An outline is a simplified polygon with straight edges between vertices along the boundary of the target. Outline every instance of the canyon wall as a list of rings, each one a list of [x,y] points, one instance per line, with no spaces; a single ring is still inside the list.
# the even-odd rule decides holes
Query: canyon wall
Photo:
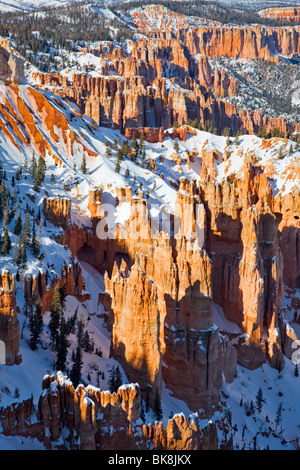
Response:
[[[91,51],[100,58],[99,76],[91,76],[86,73],[74,74],[71,80],[57,74],[35,73],[34,77],[39,86],[44,87],[50,86],[53,92],[76,103],[82,113],[92,118],[97,125],[113,127],[118,129],[135,128],[169,128],[176,122],[183,124],[196,119],[203,127],[206,121],[211,122],[212,128],[221,131],[227,127],[235,132],[242,129],[250,134],[255,133],[263,126],[267,132],[277,129],[285,135],[300,131],[300,124],[281,116],[275,117],[266,115],[263,110],[243,109],[229,103],[226,99],[238,95],[239,88],[236,78],[230,77],[224,69],[210,66],[210,58],[224,57],[251,60],[280,62],[280,55],[291,57],[300,52],[299,27],[268,28],[260,26],[243,27],[213,26],[205,26],[196,28],[183,28],[173,33],[165,31],[154,31],[130,44],[130,54],[120,47],[113,47],[110,43],[105,51],[103,46]]]

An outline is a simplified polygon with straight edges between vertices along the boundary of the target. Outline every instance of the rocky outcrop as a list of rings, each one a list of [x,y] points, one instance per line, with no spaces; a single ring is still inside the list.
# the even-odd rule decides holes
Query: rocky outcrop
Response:
[[[14,84],[19,84],[23,82],[24,78],[24,64],[22,59],[17,53],[12,50],[10,42],[8,39],[0,38],[0,79],[5,85]]]
[[[51,307],[54,289],[56,286],[66,295],[75,296],[82,301],[89,299],[89,293],[83,293],[85,290],[85,285],[80,265],[76,259],[73,259],[69,265],[65,264],[62,266],[60,275],[51,276],[47,273],[40,270],[25,272],[24,277],[24,297],[27,305],[31,305],[39,301],[41,302],[42,312],[44,312]]]
[[[55,375],[45,376],[42,385],[43,390],[40,396],[35,416],[34,413],[33,398],[0,409],[0,419],[3,435],[8,436],[21,436],[35,438],[44,443],[47,449],[116,450],[217,450],[219,446],[217,426],[221,428],[225,434],[230,435],[230,416],[225,416],[221,419],[204,423],[199,418],[198,413],[187,418],[182,414],[176,415],[169,420],[165,430],[161,422],[145,425],[139,417],[141,396],[139,386],[135,384],[123,385],[117,392],[112,394],[94,387],[80,385],[75,389],[72,382],[59,372]]]
[[[293,22],[298,23],[300,20],[300,9],[296,7],[286,7],[280,8],[276,7],[278,8],[270,8],[263,10],[259,12],[259,15],[264,18],[269,18],[278,20],[284,22]]]
[[[13,277],[9,272],[4,270],[0,276],[0,355],[2,364],[11,365],[19,364],[22,360],[21,356],[19,353],[19,324],[17,316],[15,289],[15,282]]]
[[[55,198],[48,197],[43,199],[43,211],[45,218],[51,222],[55,225],[64,227],[70,222],[71,218],[71,203],[70,199],[57,197]]]

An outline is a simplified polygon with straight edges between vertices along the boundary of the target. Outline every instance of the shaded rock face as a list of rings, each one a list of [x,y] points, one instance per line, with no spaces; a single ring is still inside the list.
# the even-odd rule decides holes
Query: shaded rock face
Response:
[[[57,375],[45,376],[42,385],[42,392],[39,399],[36,415],[34,415],[33,398],[0,409],[0,420],[4,436],[10,436],[17,435],[27,437],[36,438],[45,444],[46,448],[94,450],[217,450],[219,445],[217,431],[217,424],[229,434],[230,422],[230,416],[224,415],[223,421],[203,425],[197,414],[187,419],[183,414],[176,415],[168,421],[165,429],[160,421],[145,426],[139,416],[141,396],[138,384],[122,385],[115,394],[90,386],[79,385],[76,390],[69,379],[58,372]]]
[[[12,52],[9,40],[0,38],[0,81],[4,82],[5,85],[14,84],[20,84],[24,79],[24,65],[23,61],[17,54]]]
[[[19,353],[19,323],[17,317],[15,290],[15,284],[13,276],[9,272],[5,271],[0,275],[0,355],[1,363],[8,365],[12,365],[19,364],[22,359]]]

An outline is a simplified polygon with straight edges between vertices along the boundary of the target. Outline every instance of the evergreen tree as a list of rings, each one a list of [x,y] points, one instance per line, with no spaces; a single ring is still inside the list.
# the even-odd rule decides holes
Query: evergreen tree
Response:
[[[32,350],[36,350],[40,341],[40,337],[43,327],[43,322],[42,311],[40,302],[37,302],[33,313],[32,311],[29,317],[30,338],[29,343],[30,347]]]
[[[121,149],[118,149],[117,152],[117,161],[121,162],[122,160],[123,162],[123,154]]]
[[[77,340],[78,346],[82,348],[83,346],[83,342],[84,334],[83,329],[84,325],[82,320],[80,318],[77,323]]]
[[[30,241],[30,232],[31,234],[30,225],[30,216],[28,211],[27,210],[26,215],[25,222],[23,230],[22,238],[24,243],[26,247],[29,245]]]
[[[259,389],[256,396],[256,407],[258,411],[258,413],[260,413],[262,409],[263,397],[262,389],[260,387]]]
[[[125,155],[127,157],[129,154],[129,144],[127,140],[124,140],[122,144],[121,150],[122,150],[123,155]]]
[[[294,376],[297,377],[299,376],[298,365],[296,362],[294,372]]]
[[[122,374],[121,374],[119,366],[116,367],[115,376],[115,386],[117,391],[119,387],[122,386],[123,383]]]
[[[175,152],[178,153],[179,149],[179,145],[178,141],[175,141],[174,143],[174,147],[173,147]]]
[[[14,230],[14,234],[19,236],[22,231],[22,222],[21,211],[19,210],[16,220]]]
[[[137,152],[139,147],[137,141],[136,137],[136,133],[134,131],[133,136],[131,142],[131,148],[135,150]]]
[[[36,174],[37,168],[37,164],[36,159],[34,151],[33,153],[31,165],[29,171],[30,174],[34,179]]]
[[[280,402],[277,409],[275,422],[276,426],[276,430],[277,428],[282,422],[282,402]]]
[[[283,159],[284,158],[283,153],[282,145],[279,150],[278,157],[279,159]]]
[[[83,174],[86,174],[87,172],[87,167],[86,158],[84,154],[83,156],[81,166],[81,170]]]
[[[239,132],[237,132],[235,138],[234,144],[237,146],[239,145]]]
[[[26,252],[27,247],[26,243],[26,239],[23,235],[22,240],[21,252],[22,254],[22,261],[20,262],[25,263],[27,260],[27,250]],[[23,233],[24,235],[24,232]]]
[[[117,173],[120,173],[120,162],[117,160],[114,171]]]
[[[108,158],[110,158],[112,154],[112,151],[110,146],[107,146],[105,153],[105,156]]]
[[[35,182],[34,185],[34,189],[35,191],[39,191],[41,184],[44,182],[46,170],[46,166],[44,158],[41,155],[38,160],[38,164],[35,173],[34,178]]]
[[[161,401],[158,389],[157,387],[156,389],[154,401],[154,406],[153,410],[155,414],[157,420],[160,421],[162,418],[162,412]]]
[[[3,206],[3,227],[6,227],[9,221],[9,196],[6,196]]]
[[[77,387],[81,380],[82,360],[82,354],[81,349],[78,345],[76,352],[74,356],[74,360],[73,365],[70,372],[70,378],[75,388]]]
[[[146,157],[145,146],[143,146],[142,149],[142,168],[144,168],[146,164]]]
[[[60,321],[60,320],[63,314],[63,308],[61,299],[61,295],[58,286],[56,286],[54,290],[54,293],[51,306],[50,319],[49,324],[50,336],[52,341],[52,345],[56,347]]]
[[[119,367],[112,366],[109,377],[108,383],[109,389],[111,393],[116,392],[117,392],[118,388],[122,385],[123,382],[121,373]]]
[[[57,339],[57,352],[56,369],[60,371],[64,371],[66,363],[68,349],[67,351],[67,339],[66,324],[64,318],[65,317],[62,317],[60,322],[60,326],[59,333]]]
[[[93,352],[94,348],[94,346],[90,339],[90,337],[88,331],[89,330],[86,330],[83,336],[83,348],[85,352]]]
[[[4,232],[4,234],[1,247],[1,252],[3,256],[6,256],[9,252],[11,248],[11,242],[8,231],[7,227],[5,227]]]
[[[23,256],[22,255],[22,249],[21,240],[21,236],[19,236],[18,243],[18,247],[16,257],[16,264],[19,265],[22,263]]]
[[[118,150],[118,146],[117,139],[114,139],[113,148],[116,152]]]

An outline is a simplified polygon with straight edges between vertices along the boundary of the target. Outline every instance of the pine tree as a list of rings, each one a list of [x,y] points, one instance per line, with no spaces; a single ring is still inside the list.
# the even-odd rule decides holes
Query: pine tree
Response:
[[[51,306],[50,319],[49,324],[50,336],[52,341],[52,345],[56,347],[57,338],[59,329],[60,321],[61,318],[63,313],[63,308],[61,300],[61,295],[58,286],[56,286],[54,290],[54,293]]]
[[[29,319],[30,337],[29,344],[32,350],[36,350],[40,341],[40,337],[43,327],[43,322],[42,311],[40,302],[37,302],[35,306],[35,311],[31,313]]]
[[[3,256],[5,256],[10,253],[9,252],[11,248],[11,242],[8,231],[7,227],[5,227],[4,232],[4,234],[1,248],[1,252]]]
[[[134,131],[133,136],[131,142],[131,148],[135,150],[136,151],[138,151],[138,146],[139,148],[136,137],[136,133]]]
[[[143,146],[142,151],[142,168],[144,168],[146,164],[146,157],[145,146]]]
[[[276,430],[277,428],[282,422],[282,402],[280,402],[277,409],[275,422],[276,426]]]
[[[294,372],[294,376],[297,377],[299,376],[298,365],[296,362]]]
[[[70,372],[70,378],[75,388],[77,387],[81,380],[82,360],[82,354],[81,349],[78,345],[76,352],[74,356],[74,360],[72,368]]]
[[[117,152],[117,161],[121,162],[122,160],[123,162],[123,154],[121,149],[118,149]]]
[[[105,155],[108,159],[109,158],[111,157],[112,153],[111,147],[109,146],[106,148]]]
[[[259,389],[256,396],[256,407],[258,411],[258,413],[260,413],[262,409],[263,397],[262,389],[260,387]]]
[[[85,352],[93,352],[94,348],[94,346],[90,339],[90,337],[88,331],[89,330],[86,330],[83,336],[83,348]]]
[[[117,160],[114,171],[117,173],[120,173],[120,162]]]
[[[29,245],[30,241],[30,231],[31,233],[30,226],[30,216],[28,210],[26,214],[25,222],[23,230],[22,238],[24,243],[26,247]]]
[[[18,242],[18,246],[16,258],[16,264],[19,265],[22,263],[22,258],[23,260],[22,253],[21,236],[19,236]]]
[[[25,263],[26,263],[27,259],[27,253],[26,249],[27,251],[26,237],[23,236],[22,238],[21,251],[22,257],[22,261],[20,262]],[[24,236],[24,231],[23,234]]]
[[[123,383],[122,374],[121,374],[119,366],[116,367],[115,376],[115,386],[117,391],[119,387],[122,386]]]
[[[87,167],[86,158],[84,154],[83,156],[81,166],[81,170],[83,174],[86,174],[87,172]]]
[[[44,182],[46,170],[46,166],[44,158],[41,155],[38,160],[38,164],[35,173],[34,178],[35,182],[34,185],[34,189],[35,191],[39,191],[41,184]]]
[[[283,156],[283,152],[282,145],[279,150],[278,157],[278,159],[283,159],[284,157]]]
[[[108,385],[110,392],[112,393],[116,391],[115,386],[115,366],[112,366],[112,367],[109,372],[109,376]]]
[[[156,389],[154,401],[154,406],[153,410],[155,414],[157,420],[160,421],[162,418],[162,412],[161,401],[158,389],[157,387]]]
[[[239,145],[239,132],[237,132],[235,138],[234,144],[237,146]]]
[[[30,174],[34,179],[36,174],[37,168],[37,164],[36,159],[34,151],[33,153],[31,165],[29,171]]]
[[[118,388],[123,384],[122,376],[118,365],[116,368],[115,366],[112,366],[109,377],[108,383],[109,389],[112,392],[110,393],[117,392]]]
[[[5,199],[3,206],[3,227],[6,227],[9,221],[9,197],[8,195]]]
[[[16,220],[14,230],[14,234],[19,236],[22,231],[22,222],[21,211],[19,210]]]
[[[174,150],[177,154],[179,150],[179,145],[178,141],[175,141],[174,144]]]
[[[67,349],[67,341],[66,324],[64,318],[65,317],[62,317],[60,323],[59,333],[57,339],[57,352],[56,369],[60,371],[64,371],[65,370],[67,355],[68,350]]]
[[[83,342],[84,334],[83,329],[84,325],[82,320],[80,318],[77,323],[77,340],[78,346],[82,348],[83,346]]]

